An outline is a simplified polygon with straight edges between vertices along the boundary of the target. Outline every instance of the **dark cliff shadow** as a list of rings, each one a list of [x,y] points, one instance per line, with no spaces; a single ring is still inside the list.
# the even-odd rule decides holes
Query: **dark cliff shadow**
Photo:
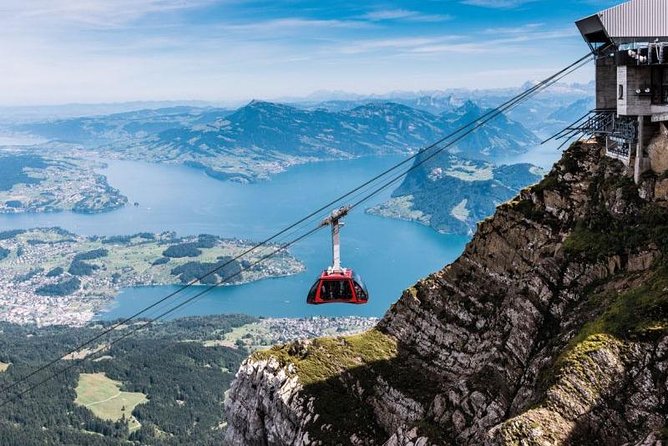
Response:
[[[304,385],[304,392],[307,397],[313,397],[314,412],[320,417],[311,423],[310,437],[321,440],[325,444],[349,444],[351,435],[355,435],[365,444],[383,444],[393,433],[387,432],[378,420],[379,416],[391,422],[396,420],[400,424],[405,421],[419,426],[420,430],[431,437],[436,434],[440,437],[442,433],[435,433],[436,428],[423,420],[435,395],[439,390],[439,384],[414,365],[400,353],[397,357],[339,370],[326,379]]]

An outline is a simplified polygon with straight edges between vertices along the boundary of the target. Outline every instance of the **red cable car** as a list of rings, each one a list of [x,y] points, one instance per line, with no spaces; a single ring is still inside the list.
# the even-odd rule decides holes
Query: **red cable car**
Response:
[[[349,211],[351,207],[344,207],[333,211],[331,215],[320,224],[323,226],[332,226],[332,245],[333,263],[328,269],[324,270],[309,291],[307,298],[307,303],[312,305],[335,303],[366,304],[368,300],[368,292],[360,276],[350,269],[341,267],[340,260],[340,248],[339,233],[340,227],[344,224],[340,221]]]

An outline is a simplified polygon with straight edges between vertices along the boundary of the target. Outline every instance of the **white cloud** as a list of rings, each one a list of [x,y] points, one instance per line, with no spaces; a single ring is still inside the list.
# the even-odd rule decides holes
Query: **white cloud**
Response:
[[[94,27],[118,27],[150,14],[196,8],[213,2],[213,0],[71,0],[32,0],[28,2],[24,0],[4,0],[0,9],[2,17],[1,22],[20,22],[24,21],[60,23],[65,22]]]
[[[501,28],[485,30],[485,34],[494,34],[495,38],[473,39],[469,36],[452,34],[448,35],[387,39],[375,39],[361,40],[339,47],[338,52],[345,54],[361,54],[381,51],[399,53],[428,54],[443,53],[480,54],[484,53],[501,54],[518,54],[526,51],[527,47],[535,47],[535,42],[547,40],[559,40],[570,37],[577,37],[577,31],[571,28],[567,28],[555,30],[541,30],[541,25],[529,25],[505,29]]]
[[[512,27],[500,27],[488,28],[483,31],[483,33],[491,35],[500,35],[519,34],[532,33],[544,27],[544,23],[531,23],[520,26]]]
[[[284,18],[234,24],[222,24],[221,28],[228,31],[257,32],[264,34],[277,32],[286,33],[308,29],[316,28],[321,30],[325,29],[348,28],[365,28],[371,26],[367,23],[356,20],[343,20],[331,19],[327,20],[321,19],[310,19],[298,17]]]
[[[551,30],[537,23],[512,28],[474,29],[470,36],[461,34],[459,23],[448,23],[448,27],[426,26],[415,23],[448,20],[448,15],[430,15],[407,8],[364,10],[364,16],[357,7],[347,15],[334,16],[303,10],[291,17],[296,8],[267,12],[250,8],[244,0],[0,0],[0,104],[23,104],[120,101],[154,99],[241,99],[303,94],[323,88],[365,92],[406,88],[437,88],[449,79],[459,85],[469,85],[476,81],[476,72],[497,66],[501,68],[533,66],[536,60],[554,61],[558,57],[567,57],[559,37],[576,33]],[[204,7],[214,2],[223,6],[215,9],[217,17],[202,19],[202,14],[191,14],[191,8]],[[576,38],[572,47],[580,53],[581,40]],[[494,81],[508,83],[517,78],[508,76]]]
[[[539,1],[537,0],[464,0],[462,3],[470,5],[483,7],[487,8],[506,9],[514,8],[530,2]]]
[[[401,20],[417,22],[438,22],[450,20],[454,17],[449,15],[437,14],[423,14],[415,11],[404,9],[383,9],[369,12],[361,16],[362,19],[373,21],[382,21]]]
[[[381,50],[402,51],[412,51],[418,48],[434,45],[445,44],[445,42],[453,41],[461,37],[452,35],[450,36],[428,37],[412,37],[402,38],[380,39],[372,39],[360,40],[350,44],[345,45],[339,48],[339,52],[345,54],[359,54]]]

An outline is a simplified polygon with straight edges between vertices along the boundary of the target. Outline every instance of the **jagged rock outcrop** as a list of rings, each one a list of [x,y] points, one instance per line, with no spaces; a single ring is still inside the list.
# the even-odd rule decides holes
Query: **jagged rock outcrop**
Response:
[[[659,134],[654,137],[647,149],[649,156],[651,169],[656,173],[660,175],[667,171],[668,171],[668,126],[664,123],[660,124]]]
[[[373,331],[350,338],[320,339],[255,354],[244,363],[232,388],[227,406],[229,423],[226,440],[231,444],[266,445],[308,444],[411,445],[451,444],[530,445],[586,444],[627,445],[661,444],[668,415],[668,210],[652,201],[656,177],[647,176],[638,188],[625,175],[622,163],[602,157],[602,145],[592,141],[574,144],[541,183],[521,192],[516,199],[498,208],[495,216],[480,223],[477,233],[458,260],[408,289]]]

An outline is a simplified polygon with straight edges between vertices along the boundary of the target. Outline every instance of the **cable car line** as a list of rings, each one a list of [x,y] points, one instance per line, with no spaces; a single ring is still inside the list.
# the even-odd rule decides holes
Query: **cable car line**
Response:
[[[351,191],[327,205],[300,220],[269,239],[255,246],[238,256],[238,258],[253,250],[265,245],[271,240],[286,232],[325,209],[330,205],[337,202],[378,179],[397,168],[411,159],[413,159],[430,148],[436,146],[438,142],[421,151],[409,158],[373,178],[362,185]],[[182,287],[168,296],[136,313],[136,314],[114,325],[109,329],[102,332],[73,351],[75,352],[97,340],[109,333],[117,327],[126,323],[149,310],[192,285],[198,281],[197,278],[190,283]],[[520,102],[520,100],[526,97],[548,83],[548,81],[557,77],[557,74],[538,84],[517,97],[507,101],[508,107],[503,107],[503,109],[507,109]],[[354,206],[357,206],[393,183],[405,175],[410,169],[397,176],[392,180],[380,188],[358,201]],[[51,363],[49,363],[9,386],[2,389],[0,391],[5,391],[33,376],[51,365]],[[491,120],[503,111],[500,107],[481,116],[487,116],[492,115]],[[560,74],[581,62],[589,59],[591,55],[588,55],[560,72]],[[428,157],[420,163],[411,168],[415,168],[427,161],[441,151],[448,147],[447,146]],[[221,269],[221,266],[201,277],[206,277]],[[461,136],[458,140],[471,133],[473,130]],[[62,357],[55,359],[52,363],[57,363]],[[205,290],[197,295],[198,297],[209,290]],[[454,134],[459,133],[461,129],[452,133]],[[478,121],[477,120],[469,124],[470,125]],[[474,128],[476,129],[482,125],[479,125]]]
[[[118,327],[124,325],[193,285],[200,280],[213,274],[232,262],[261,247],[316,215],[336,203],[369,185],[430,149],[449,137],[449,135],[403,161],[381,173],[356,188],[325,205],[271,237],[245,251],[234,259],[229,261],[183,286],[163,298],[131,316],[113,325],[88,341],[73,349],[70,353],[76,352],[98,340]],[[506,110],[514,106],[538,90],[550,85],[572,68],[578,69],[580,64],[591,58],[590,53],[559,72],[498,107],[484,114],[479,118],[450,134],[455,135],[464,129],[474,124],[484,117],[488,117],[485,123],[494,118]],[[443,148],[394,178],[383,186],[355,203],[355,207],[362,203],[400,179],[409,171],[417,167],[433,157],[452,144]],[[63,357],[59,357],[32,372],[16,382],[1,389],[3,393],[43,370],[60,361]],[[466,136],[483,124],[479,124],[456,140],[455,142]]]
[[[324,205],[315,211],[300,219],[270,237],[246,250],[242,253],[199,277],[190,281],[164,297],[130,316],[114,324],[67,353],[41,366],[14,382],[0,389],[0,393],[5,393],[43,371],[61,361],[63,357],[76,352],[111,333],[119,327],[126,325],[133,320],[164,303],[168,300],[222,269],[233,262],[264,246],[268,246],[280,237],[285,235],[316,216],[346,198],[359,195],[372,184],[426,152],[438,146],[452,137],[458,137],[418,162],[350,205],[352,210],[390,186],[409,172],[420,166],[446,149],[475,131],[507,110],[513,108],[530,97],[555,83],[562,78],[585,65],[594,56],[589,53],[570,65],[499,106],[483,114],[479,117],[375,176],[355,188]],[[109,344],[110,346],[143,328],[185,306],[220,285],[215,283],[172,308],[159,314],[155,319],[150,320],[131,330]],[[229,277],[220,280],[224,282],[271,257],[318,231],[321,225],[292,240]],[[71,365],[52,375],[35,385],[0,403],[0,408],[58,375],[63,373],[94,354],[75,361]]]
[[[384,185],[378,188],[351,205],[333,211],[330,217],[321,223],[321,225],[332,225],[332,240],[333,256],[332,265],[323,271],[312,286],[307,295],[307,304],[316,305],[335,303],[364,304],[368,302],[369,294],[360,276],[351,269],[342,267],[340,261],[340,249],[339,232],[340,220],[352,210],[383,190],[402,178],[409,171],[421,166],[444,150],[461,140],[501,114],[506,110],[521,102],[517,101],[503,109],[497,109],[492,114],[433,153],[416,162],[407,172],[403,172],[391,179]]]

